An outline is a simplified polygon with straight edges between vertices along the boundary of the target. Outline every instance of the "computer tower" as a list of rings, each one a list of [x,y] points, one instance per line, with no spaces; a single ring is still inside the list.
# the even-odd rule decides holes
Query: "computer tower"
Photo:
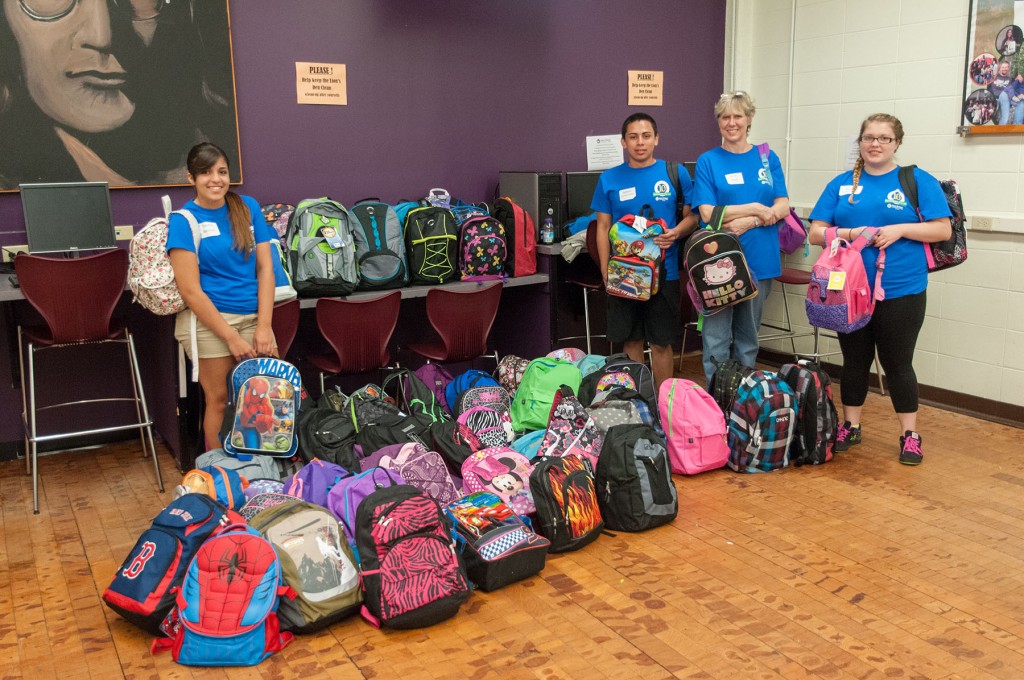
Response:
[[[540,227],[545,218],[551,218],[555,229],[556,238],[565,217],[563,206],[562,172],[554,172],[500,171],[499,176],[499,195],[511,198],[529,214],[534,223],[538,236]]]
[[[599,177],[601,173],[597,171],[589,171],[585,172],[566,172],[566,193],[567,221],[583,216],[588,215],[592,212],[590,208]]]

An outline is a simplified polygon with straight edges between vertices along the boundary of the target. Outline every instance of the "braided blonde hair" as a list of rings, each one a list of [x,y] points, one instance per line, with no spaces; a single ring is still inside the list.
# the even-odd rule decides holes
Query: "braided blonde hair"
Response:
[[[904,131],[901,121],[893,115],[884,113],[877,113],[869,116],[863,121],[860,130],[860,136],[862,136],[866,127],[870,123],[884,123],[891,125],[896,142],[897,147],[901,144],[904,137]],[[851,204],[856,204],[854,198],[864,167],[864,160],[858,151],[858,157],[853,168],[852,189],[848,201]]]

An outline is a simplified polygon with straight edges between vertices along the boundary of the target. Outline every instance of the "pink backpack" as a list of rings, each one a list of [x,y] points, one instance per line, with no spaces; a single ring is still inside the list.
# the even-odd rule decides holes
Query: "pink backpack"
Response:
[[[684,474],[694,474],[726,466],[729,455],[725,419],[722,411],[712,396],[691,380],[683,379],[670,379],[662,383],[658,399],[661,422],[665,432],[668,455],[673,473]]]
[[[873,296],[868,283],[861,252],[872,241],[879,229],[866,226],[852,243],[837,237],[838,228],[830,227],[825,231],[825,246],[812,268],[805,304],[808,320],[812,326],[841,333],[850,333],[868,325],[874,310],[875,302],[885,299],[881,281],[885,260],[885,250],[879,253]]]
[[[506,447],[489,447],[473,454],[463,462],[462,471],[465,493],[484,491],[493,493],[520,515],[525,515],[535,512],[536,508],[530,489],[530,475],[534,467],[524,455]]]

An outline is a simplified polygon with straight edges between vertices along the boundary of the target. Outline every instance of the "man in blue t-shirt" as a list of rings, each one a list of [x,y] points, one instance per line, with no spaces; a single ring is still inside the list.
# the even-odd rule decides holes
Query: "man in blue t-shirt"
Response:
[[[606,283],[610,249],[609,234],[613,223],[628,215],[639,215],[646,205],[652,209],[655,218],[663,219],[669,228],[654,240],[663,250],[663,267],[659,292],[646,302],[607,296],[607,336],[610,343],[623,343],[625,352],[633,361],[643,362],[645,340],[651,348],[652,366],[656,387],[673,375],[672,345],[680,329],[680,300],[677,240],[691,233],[697,227],[697,216],[691,212],[693,184],[685,169],[678,173],[680,197],[669,177],[666,163],[655,159],[654,151],[659,141],[656,121],[647,113],[635,113],[623,122],[621,143],[627,154],[627,162],[604,171],[600,176],[591,205],[596,214],[599,265]],[[676,215],[679,203],[683,206],[681,215]]]

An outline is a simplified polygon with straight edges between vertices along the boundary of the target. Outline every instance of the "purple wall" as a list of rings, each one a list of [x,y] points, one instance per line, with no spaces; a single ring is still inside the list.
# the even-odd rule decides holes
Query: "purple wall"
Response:
[[[442,185],[455,196],[471,201],[490,199],[500,170],[585,170],[585,135],[617,133],[624,118],[639,108],[625,106],[627,69],[665,71],[664,106],[648,109],[658,120],[662,138],[657,157],[686,161],[720,142],[711,109],[721,89],[725,2],[704,0],[641,0],[631,3],[602,0],[307,0],[282,4],[281,0],[232,0],[231,17],[244,183],[241,189],[263,203],[288,202],[326,194],[347,204],[371,195],[390,201],[422,197],[429,188]],[[342,107],[295,104],[295,61],[346,63],[349,105]],[[167,192],[178,206],[192,195],[189,188],[116,190],[111,193],[115,223],[141,225],[160,211],[159,195]],[[0,194],[0,245],[24,244],[24,225],[18,193]]]

